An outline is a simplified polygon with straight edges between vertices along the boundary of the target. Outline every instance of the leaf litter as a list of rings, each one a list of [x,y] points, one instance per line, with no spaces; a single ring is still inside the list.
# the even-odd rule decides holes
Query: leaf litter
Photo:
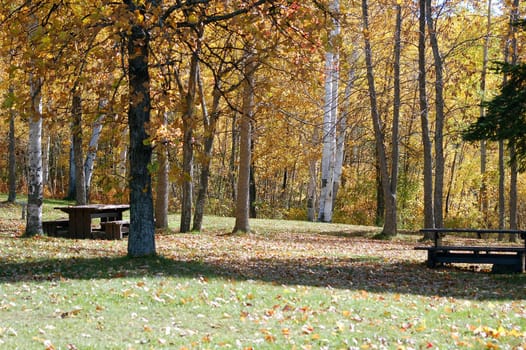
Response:
[[[126,315],[123,326],[131,329],[113,342],[129,344],[129,348],[153,348],[180,345],[189,348],[228,347],[247,348],[254,347],[320,348],[335,345],[359,349],[399,348],[407,349],[448,347],[520,349],[526,345],[526,281],[523,275],[495,275],[467,266],[432,270],[425,267],[425,254],[413,250],[414,240],[377,241],[364,236],[336,234],[297,233],[284,231],[263,234],[225,235],[217,233],[158,235],[157,240],[159,257],[141,261],[126,258],[126,241],[73,240],[43,237],[23,239],[11,234],[0,234],[0,345],[13,344],[13,339],[25,336],[16,318],[31,319],[30,314],[47,308],[46,303],[56,306],[47,315],[49,325],[37,322],[32,339],[46,349],[92,346],[98,336],[110,344],[115,305]],[[88,322],[89,329],[60,342],[58,337],[65,322],[69,325]],[[174,309],[174,314],[166,313],[165,309]],[[83,280],[91,283],[79,285]]]

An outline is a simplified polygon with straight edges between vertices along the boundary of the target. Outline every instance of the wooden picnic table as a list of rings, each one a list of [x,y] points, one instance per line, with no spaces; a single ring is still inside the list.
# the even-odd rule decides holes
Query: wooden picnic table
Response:
[[[505,265],[515,272],[526,272],[526,231],[520,230],[486,229],[460,228],[425,228],[420,230],[421,233],[433,233],[433,245],[421,246],[414,247],[417,250],[425,250],[428,252],[427,265],[432,268],[447,263],[470,263],[493,264],[495,272],[502,268],[495,266],[501,266]],[[442,239],[448,234],[476,234],[477,236],[494,234],[503,235],[518,235],[524,242],[520,245],[508,245],[506,246],[485,244],[481,246],[477,245],[462,245],[457,243],[453,245],[445,243]]]
[[[67,213],[69,218],[68,231],[68,236],[72,238],[93,238],[92,229],[92,219],[96,218],[100,218],[101,223],[113,221],[118,221],[122,220],[124,211],[129,210],[130,206],[127,204],[91,204],[87,205],[56,207],[54,208]]]

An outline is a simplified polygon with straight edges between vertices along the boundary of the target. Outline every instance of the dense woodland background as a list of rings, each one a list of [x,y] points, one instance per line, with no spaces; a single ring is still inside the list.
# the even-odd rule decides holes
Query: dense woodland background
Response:
[[[512,225],[523,226],[526,213],[524,177],[510,170],[508,149],[497,143],[466,143],[460,134],[484,112],[481,102],[497,95],[504,77],[492,70],[496,61],[522,61],[524,34],[509,25],[526,8],[524,2],[494,1],[346,1],[234,1],[105,1],[65,1],[2,1],[1,22],[0,88],[2,95],[0,126],[0,192],[8,193],[12,182],[19,200],[25,200],[31,168],[28,162],[32,98],[31,79],[40,78],[44,197],[75,197],[78,193],[74,186],[81,168],[89,178],[87,189],[90,202],[127,202],[129,197],[129,113],[128,48],[131,23],[162,23],[150,27],[149,51],[151,115],[146,143],[154,148],[150,169],[154,198],[158,198],[159,186],[167,183],[170,211],[180,211],[184,191],[190,190],[193,206],[199,207],[203,177],[209,177],[203,210],[209,214],[235,216],[240,156],[242,122],[247,104],[247,80],[252,88],[250,186],[251,216],[306,220],[312,207],[319,211],[324,144],[331,137],[333,157],[342,156],[341,175],[330,221],[369,225],[383,225],[385,204],[378,140],[384,145],[386,165],[397,167],[396,215],[399,228],[415,229],[424,225],[425,196],[424,181],[424,136],[436,143],[438,127],[443,131],[443,163],[436,147],[432,151],[432,175],[443,165],[442,209],[444,225],[490,227],[510,225],[509,202],[517,188],[517,213]],[[425,38],[425,76],[419,68],[420,5],[430,5]],[[422,78],[426,82],[425,99],[429,130],[422,129]],[[74,137],[81,145],[82,163],[74,160]],[[219,18],[223,14],[250,8],[242,14]],[[437,95],[437,85],[444,87],[442,97]]]

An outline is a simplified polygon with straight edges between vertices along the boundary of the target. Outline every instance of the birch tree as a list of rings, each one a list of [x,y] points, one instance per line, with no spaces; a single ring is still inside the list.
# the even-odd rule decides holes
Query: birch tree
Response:
[[[37,59],[37,48],[40,40],[39,33],[41,28],[38,20],[35,14],[31,14],[28,31],[29,43],[29,50],[31,54],[29,77],[30,102],[29,117],[28,181],[28,191],[26,224],[25,235],[30,236],[42,234],[43,178],[42,169],[42,90],[43,80],[39,73]]]
[[[329,6],[329,14],[331,18],[332,27],[329,33],[328,46],[325,56],[325,100],[323,114],[323,132],[322,139],[323,147],[321,165],[321,189],[319,201],[319,209],[318,220],[322,222],[331,222],[333,210],[336,157],[336,126],[338,115],[338,97],[339,75],[339,57],[337,39],[338,41],[340,33],[339,6],[339,0],[332,0]]]

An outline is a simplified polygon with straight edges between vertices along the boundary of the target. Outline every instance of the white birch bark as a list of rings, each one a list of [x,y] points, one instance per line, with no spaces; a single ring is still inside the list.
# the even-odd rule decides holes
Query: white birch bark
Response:
[[[336,158],[336,126],[338,107],[339,56],[338,49],[335,42],[340,33],[339,12],[339,0],[332,0],[329,7],[330,13],[333,17],[333,27],[329,34],[329,47],[325,56],[325,101],[324,108],[323,133],[322,138],[323,146],[321,168],[321,181],[320,204],[318,219],[323,222],[332,222],[334,188],[334,173]]]
[[[42,111],[41,88],[41,82],[39,78],[35,78],[31,73],[29,82],[31,97],[31,110],[32,114],[29,119],[28,174],[28,190],[27,213],[27,218],[25,234],[27,236],[42,234],[42,215],[43,193],[42,151]]]
[[[28,167],[28,190],[27,211],[25,236],[31,236],[43,233],[42,226],[43,183],[42,160],[42,99],[41,95],[42,79],[32,70],[29,75],[29,85],[31,102],[31,107],[29,119]],[[32,18],[32,22],[28,29],[30,50],[33,56],[36,57],[35,48],[37,44],[36,32],[39,26],[38,18]],[[30,69],[35,69],[36,65],[35,58],[33,58],[30,64]]]
[[[85,181],[86,193],[88,201],[93,173],[94,165],[96,158],[100,136],[102,132],[104,119],[105,119],[106,115],[105,113],[101,113],[97,118],[93,124],[92,129],[92,133],[90,139],[85,161],[84,163]],[[98,106],[101,108],[105,106],[105,102],[101,101]]]

